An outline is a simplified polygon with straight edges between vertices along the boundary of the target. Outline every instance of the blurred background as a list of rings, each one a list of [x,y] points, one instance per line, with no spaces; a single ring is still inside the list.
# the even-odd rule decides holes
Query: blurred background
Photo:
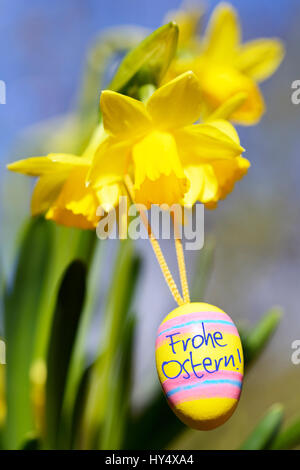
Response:
[[[244,40],[260,37],[280,37],[286,45],[286,59],[274,76],[262,85],[268,111],[256,127],[239,128],[242,144],[252,165],[247,177],[237,184],[235,191],[214,211],[205,211],[205,235],[215,237],[216,253],[212,277],[205,295],[205,300],[222,308],[241,324],[253,325],[270,306],[279,305],[284,309],[284,317],[271,343],[247,377],[239,407],[232,419],[220,429],[209,433],[186,432],[172,446],[176,448],[235,448],[272,402],[282,402],[285,406],[287,419],[300,412],[299,393],[300,366],[291,363],[291,343],[300,337],[299,292],[300,266],[300,227],[299,198],[300,194],[299,123],[300,108],[291,103],[291,83],[299,78],[300,4],[298,0],[246,0],[231,2],[237,9],[241,18]],[[0,4],[0,79],[5,81],[7,89],[6,105],[0,105],[0,123],[1,239],[3,263],[7,277],[12,273],[15,255],[14,248],[20,227],[29,214],[32,180],[23,176],[8,174],[4,166],[13,159],[31,157],[30,149],[22,145],[24,133],[28,133],[28,128],[70,112],[77,102],[88,48],[97,34],[109,27],[121,25],[137,25],[152,30],[160,26],[168,11],[179,8],[182,2],[174,0],[71,0],[44,2],[36,0],[2,0]],[[135,307],[139,319],[135,353],[136,358],[134,400],[137,406],[142,406],[152,393],[157,381],[154,359],[154,343],[156,330],[160,322],[174,306],[148,242],[140,240],[136,246],[144,259],[143,270],[139,284]],[[102,309],[100,304],[94,318],[89,347],[92,351],[99,339],[96,331]],[[171,269],[175,273],[177,268],[171,244],[165,242],[162,247],[167,251]],[[192,251],[187,256],[189,278],[192,283],[195,256]],[[206,0],[208,18],[210,11],[220,2]],[[113,241],[108,241],[107,250],[113,251]],[[49,147],[45,152],[55,151]]]

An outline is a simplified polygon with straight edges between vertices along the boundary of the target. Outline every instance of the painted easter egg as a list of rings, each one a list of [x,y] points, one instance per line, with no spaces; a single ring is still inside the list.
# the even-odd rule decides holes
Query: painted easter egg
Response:
[[[243,378],[243,354],[241,342],[237,329],[231,318],[219,308],[205,303],[188,303],[177,308],[167,315],[159,327],[156,340],[156,365],[161,385],[168,402],[175,413],[185,424],[195,429],[202,430],[214,429],[225,422],[233,413],[238,403],[241,391]]]

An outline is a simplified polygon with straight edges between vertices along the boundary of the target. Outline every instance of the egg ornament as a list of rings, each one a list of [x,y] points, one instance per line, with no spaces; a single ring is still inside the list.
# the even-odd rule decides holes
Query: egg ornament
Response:
[[[163,391],[171,408],[182,422],[192,428],[200,430],[211,430],[225,423],[233,413],[237,406],[241,393],[243,377],[243,353],[242,346],[238,331],[231,318],[219,308],[205,303],[188,303],[180,306],[167,315],[158,328],[155,347],[156,365],[159,378]]]

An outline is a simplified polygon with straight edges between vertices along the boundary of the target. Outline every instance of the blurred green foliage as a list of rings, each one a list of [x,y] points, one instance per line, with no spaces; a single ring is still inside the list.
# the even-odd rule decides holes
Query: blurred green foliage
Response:
[[[283,408],[281,405],[275,404],[266,414],[254,430],[252,434],[248,438],[241,448],[243,450],[262,450],[269,449],[271,444],[274,440],[279,431],[282,423],[283,417]]]

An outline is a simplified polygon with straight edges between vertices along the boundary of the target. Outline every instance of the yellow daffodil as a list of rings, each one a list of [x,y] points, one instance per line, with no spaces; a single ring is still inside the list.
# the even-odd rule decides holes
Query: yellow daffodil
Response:
[[[186,72],[155,91],[151,97],[144,103],[112,91],[104,91],[101,96],[101,108],[103,116],[103,126],[99,127],[85,153],[81,156],[65,154],[50,154],[44,157],[34,157],[12,163],[7,167],[11,170],[39,178],[32,195],[31,210],[33,215],[45,213],[45,217],[59,224],[86,229],[96,228],[100,218],[97,214],[97,209],[100,205],[107,212],[118,204],[119,198],[124,192],[124,178],[128,173],[133,176],[135,202],[142,203],[148,207],[152,204],[173,204],[192,205],[198,200],[213,208],[218,200],[224,198],[236,182],[247,170],[249,162],[240,156],[243,150],[233,127],[224,118],[233,104],[226,105],[208,121],[202,124],[194,124],[201,114],[202,100],[199,81],[193,72]]]
[[[284,51],[281,41],[274,39],[259,39],[242,44],[240,26],[237,14],[232,6],[222,2],[216,8],[208,25],[205,36],[201,41],[197,54],[192,57],[185,58],[179,56],[173,62],[165,79],[166,81],[188,70],[193,70],[199,79],[206,107],[204,116],[208,115],[230,98],[240,92],[246,92],[247,98],[243,104],[232,114],[231,120],[244,125],[250,125],[258,122],[265,110],[264,100],[257,83],[266,79],[274,73],[283,59]]]
[[[197,201],[203,202],[208,209],[215,209],[218,201],[224,199],[233,189],[235,182],[241,179],[247,172],[250,166],[250,162],[245,158],[241,156],[237,156],[236,158],[217,160],[209,163],[205,162],[202,164],[188,166],[185,170],[190,182],[190,188],[184,197],[184,205],[191,207]],[[240,143],[238,135],[234,128],[227,121],[221,120],[214,120],[211,124],[232,138],[238,144]]]
[[[100,217],[96,216],[97,208],[101,205],[108,208],[107,198],[109,197],[109,202],[114,204],[118,201],[119,193],[119,185],[108,186],[104,189],[90,188],[86,188],[86,177],[91,165],[91,159],[94,153],[95,147],[95,142],[99,142],[103,135],[103,129],[99,128],[83,156],[78,156],[67,154],[50,154],[47,156],[30,158],[18,161],[7,166],[9,170],[36,177],[39,177],[33,192],[31,204],[31,209],[32,215],[45,214],[46,219],[52,220],[59,224],[85,229],[92,229],[96,227]]]
[[[201,124],[195,124],[201,113],[202,99],[199,81],[192,72],[186,72],[155,91],[145,103],[136,100],[115,92],[107,91],[102,92],[100,103],[103,116],[103,124],[108,136],[100,145],[95,155],[88,179],[92,187],[101,188],[122,182],[126,174],[130,174],[134,181],[135,201],[149,207],[153,204],[193,204],[197,199],[209,205],[214,204],[228,193],[236,180],[243,175],[250,164],[240,156],[243,150],[234,129],[230,123],[220,119]]]
[[[177,24],[179,28],[178,47],[180,52],[187,48],[196,48],[198,44],[198,40],[197,36],[199,24],[201,19],[203,15],[203,8],[199,7],[195,8],[195,7],[191,5],[187,5],[186,9],[184,7],[178,10],[169,11],[165,19],[165,23],[168,23],[169,21],[173,21]]]

